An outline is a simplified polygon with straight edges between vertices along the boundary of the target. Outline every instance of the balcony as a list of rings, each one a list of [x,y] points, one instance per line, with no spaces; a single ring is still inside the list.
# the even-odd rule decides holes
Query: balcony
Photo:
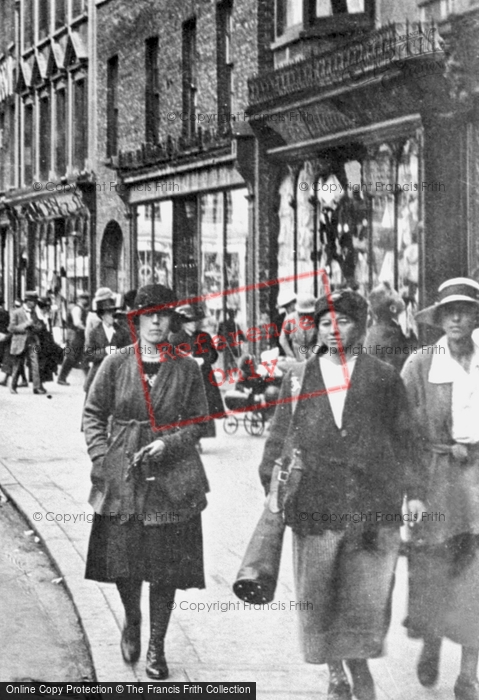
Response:
[[[232,132],[231,127],[228,122],[216,130],[199,128],[194,136],[189,139],[183,137],[175,138],[168,136],[165,141],[156,143],[143,143],[140,148],[129,151],[120,151],[118,157],[118,169],[122,171],[137,170],[152,167],[166,167],[200,160],[206,157],[217,157],[230,154],[232,145]]]
[[[341,47],[321,54],[315,52],[307,58],[259,75],[249,80],[249,111],[253,113],[274,101],[298,95],[302,93],[324,91],[332,87],[344,84],[353,84],[378,77],[396,67],[400,68],[408,61],[422,59],[442,60],[443,56],[440,36],[434,22],[427,25],[406,22],[403,26],[391,23],[380,28],[366,33]]]

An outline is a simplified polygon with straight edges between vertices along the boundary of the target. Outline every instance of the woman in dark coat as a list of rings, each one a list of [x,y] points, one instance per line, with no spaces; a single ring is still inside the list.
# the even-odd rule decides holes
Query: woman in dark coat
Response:
[[[422,508],[411,502],[408,510],[418,512],[418,523],[414,526],[409,566],[409,600],[407,624],[411,635],[425,639],[417,670],[419,681],[426,687],[434,686],[438,677],[441,640],[446,637],[462,646],[461,670],[454,689],[457,700],[479,700],[479,684],[476,678],[479,648],[479,346],[472,335],[479,322],[479,283],[465,278],[454,278],[440,286],[438,304],[422,311],[416,317],[418,321],[442,327],[445,334],[436,344],[411,357],[404,366],[403,377],[410,401],[416,433],[416,458],[420,468],[420,494],[425,504]]]
[[[409,419],[405,388],[398,373],[375,357],[356,353],[366,330],[367,303],[358,293],[344,289],[316,302],[314,321],[319,333],[314,355],[305,364],[300,386],[296,370],[290,370],[282,384],[280,400],[299,396],[294,413],[290,402],[280,403],[277,407],[260,469],[261,482],[268,491],[275,460],[282,455],[286,434],[304,469],[298,488],[286,497],[285,518],[294,531],[294,570],[297,600],[308,601],[307,609],[299,610],[301,639],[305,660],[310,663],[328,664],[330,674],[328,700],[350,700],[352,691],[358,700],[375,700],[375,688],[366,659],[381,656],[389,624],[394,574],[400,541],[399,530],[402,521],[401,506],[408,479],[408,447]],[[345,660],[352,677],[352,690],[343,666]],[[339,336],[345,353],[340,353]]]
[[[198,328],[204,316],[189,305],[179,306],[176,311],[182,326],[180,331],[170,334],[170,341],[172,346],[176,347],[182,344],[188,345],[191,349],[191,355],[199,364],[204,383],[208,406],[208,415],[215,415],[223,413],[224,407],[220,391],[217,385],[211,381],[211,373],[214,364],[218,358],[218,352],[213,346],[211,336]],[[210,420],[204,423],[202,437],[215,437],[216,433],[214,420]]]
[[[204,588],[201,512],[206,506],[207,479],[195,445],[201,432],[200,419],[207,411],[203,382],[197,365],[191,358],[181,357],[171,360],[159,351],[168,338],[172,310],[167,305],[176,301],[173,292],[162,285],[150,285],[139,290],[135,301],[138,341],[103,360],[90,389],[84,411],[83,425],[89,454],[93,463],[90,502],[95,511],[87,557],[86,578],[116,583],[125,609],[125,622],[121,639],[121,650],[125,661],[133,664],[140,656],[141,588],[143,580],[150,582],[150,634],[146,670],[148,677],[163,680],[169,675],[164,653],[164,641],[176,589]]]

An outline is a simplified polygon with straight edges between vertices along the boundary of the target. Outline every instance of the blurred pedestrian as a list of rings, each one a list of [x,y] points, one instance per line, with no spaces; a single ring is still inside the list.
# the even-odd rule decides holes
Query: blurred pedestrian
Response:
[[[281,327],[280,344],[287,358],[300,362],[304,361],[310,357],[312,353],[312,349],[316,342],[317,332],[313,318],[316,300],[314,296],[310,294],[298,295],[296,302],[295,310],[284,319]]]
[[[86,367],[84,363],[85,329],[88,311],[90,295],[86,292],[81,292],[78,296],[78,302],[71,305],[67,314],[67,341],[64,359],[61,368],[57,383],[63,386],[69,386],[67,379],[70,371],[80,363],[86,375]]]
[[[238,365],[238,360],[241,355],[241,345],[246,338],[244,333],[236,321],[236,309],[229,307],[227,309],[227,319],[222,321],[218,327],[218,335],[223,336],[228,344],[223,349],[224,365],[225,369],[233,368]]]
[[[371,353],[375,355],[380,359],[394,367],[397,371],[401,371],[410,351],[411,346],[417,347],[417,339],[413,334],[409,337],[405,336],[397,318],[405,311],[405,304],[399,293],[394,290],[388,282],[383,282],[374,288],[369,295],[369,301],[373,317],[373,324],[369,329],[364,343],[367,348],[371,347]]]
[[[280,336],[282,327],[285,319],[295,313],[297,297],[293,291],[286,289],[281,289],[278,295],[277,304],[277,313],[272,317],[272,322],[278,330],[278,334],[272,335],[270,340],[271,348],[278,347],[280,356],[285,356],[285,351],[282,345]]]
[[[52,331],[51,302],[48,297],[39,297],[35,311],[39,322],[37,335],[39,343],[38,356],[40,375],[42,382],[52,381],[58,370],[58,365],[62,362],[63,354],[62,348],[55,342]]]
[[[350,290],[343,290],[321,298],[316,302],[314,320],[323,354],[310,356],[299,378],[297,364],[286,374],[260,468],[261,482],[268,492],[275,461],[282,456],[294,467],[287,481],[284,508],[285,522],[293,528],[294,566],[297,599],[308,603],[299,610],[300,634],[304,657],[308,663],[327,664],[329,669],[328,700],[350,700],[352,694],[359,700],[374,700],[376,693],[367,660],[381,656],[390,621],[391,599],[400,540],[401,506],[409,475],[408,445],[409,419],[406,392],[400,377],[391,367],[366,354],[354,355],[352,348],[365,334],[368,308],[365,298]],[[345,660],[354,684],[351,689],[343,664]],[[290,442],[292,456],[283,454],[285,442]],[[344,352],[341,357],[335,326],[338,330]],[[289,398],[299,396],[294,413]],[[389,515],[383,519],[369,516],[378,512]]]
[[[418,679],[426,687],[434,686],[438,678],[441,642],[444,636],[462,646],[461,667],[454,689],[456,700],[479,700],[479,684],[476,677],[479,650],[479,345],[473,341],[472,334],[479,322],[479,283],[467,278],[453,278],[439,286],[437,304],[422,311],[416,317],[418,322],[442,327],[445,335],[435,345],[411,357],[404,366],[403,375],[410,401],[416,432],[416,456],[420,469],[422,497],[426,505],[409,502],[409,510],[417,515],[417,522],[414,526],[409,567],[409,599],[407,625],[412,636],[423,638],[424,642],[417,669]]]
[[[191,355],[199,365],[204,383],[208,406],[207,416],[223,413],[224,409],[220,390],[210,375],[214,364],[218,358],[218,351],[213,347],[211,335],[199,329],[204,316],[202,311],[195,309],[190,305],[182,305],[177,308],[176,312],[181,324],[181,330],[170,335],[170,342],[175,347],[183,345],[185,350],[188,345]],[[214,420],[210,419],[204,423],[202,437],[215,437],[216,431]]]
[[[206,506],[207,479],[195,445],[202,428],[195,420],[207,412],[206,398],[200,372],[196,363],[187,356],[161,362],[157,347],[167,340],[173,309],[163,306],[176,301],[173,291],[161,285],[149,285],[138,290],[134,308],[143,312],[135,317],[139,338],[131,352],[117,353],[104,358],[90,389],[84,411],[84,428],[88,451],[93,463],[90,501],[96,514],[92,527],[87,559],[86,578],[98,581],[116,583],[125,611],[125,621],[121,638],[121,652],[126,663],[135,663],[139,657],[141,638],[141,581],[150,581],[150,639],[147,654],[146,674],[151,678],[159,680],[168,677],[164,643],[176,589],[204,588],[201,512]],[[168,429],[153,430],[152,419],[157,427],[174,426]],[[181,420],[182,427],[174,427]]]
[[[10,316],[10,324],[8,330],[12,335],[10,350],[13,360],[12,378],[10,389],[11,394],[17,394],[17,387],[18,377],[23,366],[28,360],[32,376],[34,394],[46,394],[41,380],[39,362],[39,353],[40,347],[39,334],[42,324],[38,318],[35,309],[38,298],[38,294],[34,291],[26,291],[23,307],[14,309]]]
[[[9,348],[11,335],[8,330],[10,319],[10,314],[5,308],[3,297],[0,297],[0,367],[5,374],[4,380],[0,381],[0,386],[7,386],[8,376],[4,368],[4,362],[6,359]]]

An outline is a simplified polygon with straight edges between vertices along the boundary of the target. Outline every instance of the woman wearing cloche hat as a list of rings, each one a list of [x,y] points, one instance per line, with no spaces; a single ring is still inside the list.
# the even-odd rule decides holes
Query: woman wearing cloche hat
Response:
[[[413,529],[413,540],[410,556],[408,626],[411,636],[423,637],[424,643],[417,670],[419,681],[426,687],[434,686],[438,678],[441,641],[444,636],[462,646],[461,668],[454,689],[457,700],[479,700],[479,685],[476,678],[479,643],[479,348],[471,336],[479,321],[479,283],[467,278],[453,278],[439,286],[437,303],[416,315],[418,322],[443,328],[444,334],[435,346],[421,348],[404,366],[403,373],[416,428],[415,445],[421,478],[420,491],[424,504],[410,503],[409,511],[419,514]]]
[[[176,303],[174,292],[161,285],[150,285],[139,289],[130,318],[134,319],[138,340],[134,345],[122,349],[104,359],[91,385],[84,411],[83,427],[92,464],[90,501],[95,511],[87,558],[86,577],[98,581],[116,583],[125,611],[125,622],[121,638],[121,652],[126,663],[135,663],[140,656],[141,626],[141,581],[149,581],[150,621],[150,638],[146,660],[146,673],[152,679],[164,679],[168,677],[164,643],[176,589],[204,588],[201,512],[206,506],[207,479],[195,445],[201,433],[200,420],[208,411],[201,375],[197,364],[189,357],[171,355],[162,351],[162,346],[171,347],[167,342],[171,319]]]
[[[353,290],[345,289],[317,299],[314,311],[317,340],[313,355],[304,363],[294,365],[283,380],[280,398],[260,468],[261,481],[268,492],[276,460],[284,456],[284,443],[289,441],[295,467],[287,483],[284,510],[285,521],[293,530],[294,572],[297,598],[312,604],[299,610],[300,636],[304,657],[308,663],[329,665],[328,700],[368,700],[376,698],[373,678],[368,667],[368,659],[381,656],[389,624],[392,589],[400,541],[401,507],[406,486],[410,484],[408,442],[409,416],[405,389],[398,372],[375,357],[360,351],[366,328],[368,305],[364,298]],[[291,398],[295,395],[300,398],[292,411]],[[298,480],[293,473],[302,475],[298,486],[289,490]],[[343,662],[351,675],[352,689]],[[376,513],[384,514],[378,521]]]

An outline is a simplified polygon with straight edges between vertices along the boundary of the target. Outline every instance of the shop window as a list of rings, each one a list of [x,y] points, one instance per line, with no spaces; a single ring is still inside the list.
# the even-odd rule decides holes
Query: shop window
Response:
[[[67,18],[67,0],[55,0],[55,29],[60,28],[66,24]]]
[[[225,0],[217,5],[217,78],[218,100],[218,109],[219,115],[224,115],[224,117],[219,119],[220,126],[228,124],[232,110],[233,86],[233,68],[232,45],[232,0]]]
[[[24,105],[24,122],[23,145],[23,177],[24,185],[30,185],[33,179],[34,171],[34,138],[33,123],[34,109],[32,104]]]
[[[45,96],[40,99],[39,105],[40,107],[40,137],[39,142],[40,178],[43,180],[48,180],[50,167],[51,133],[51,106],[49,96]]]
[[[201,294],[205,295],[246,286],[246,247],[248,227],[248,203],[246,198],[247,192],[245,188],[205,194],[200,197]],[[222,320],[227,307],[235,309],[237,321],[241,324],[246,322],[246,296],[243,292],[205,301],[206,309],[212,325]]]
[[[169,287],[173,287],[173,259],[172,226],[173,208],[171,200],[137,206],[137,228],[138,286],[156,283],[162,284]]]
[[[276,34],[278,37],[284,34],[293,27],[301,26],[303,22],[303,0],[277,0],[276,5]]]
[[[107,157],[111,157],[117,154],[118,146],[118,56],[114,56],[107,62]]]
[[[193,137],[196,133],[197,88],[196,61],[196,19],[192,18],[183,24],[183,46],[182,50],[183,76],[183,136],[188,139]]]
[[[85,166],[85,161],[87,157],[88,137],[87,88],[87,82],[86,78],[81,78],[73,81],[73,167],[78,170],[83,170]]]
[[[23,12],[22,16],[23,22],[23,48],[24,50],[33,45],[34,41],[34,0],[24,0],[22,8],[23,8]]]
[[[146,40],[145,45],[145,72],[146,76],[145,97],[145,137],[147,142],[156,143],[158,140],[160,96],[159,89],[158,54],[158,37],[153,37]]]
[[[67,133],[66,129],[67,119],[67,109],[66,90],[64,88],[56,90],[56,112],[55,145],[55,169],[58,176],[64,175],[67,167]]]
[[[42,39],[49,35],[50,31],[50,6],[51,0],[38,0],[38,29],[39,39]]]

